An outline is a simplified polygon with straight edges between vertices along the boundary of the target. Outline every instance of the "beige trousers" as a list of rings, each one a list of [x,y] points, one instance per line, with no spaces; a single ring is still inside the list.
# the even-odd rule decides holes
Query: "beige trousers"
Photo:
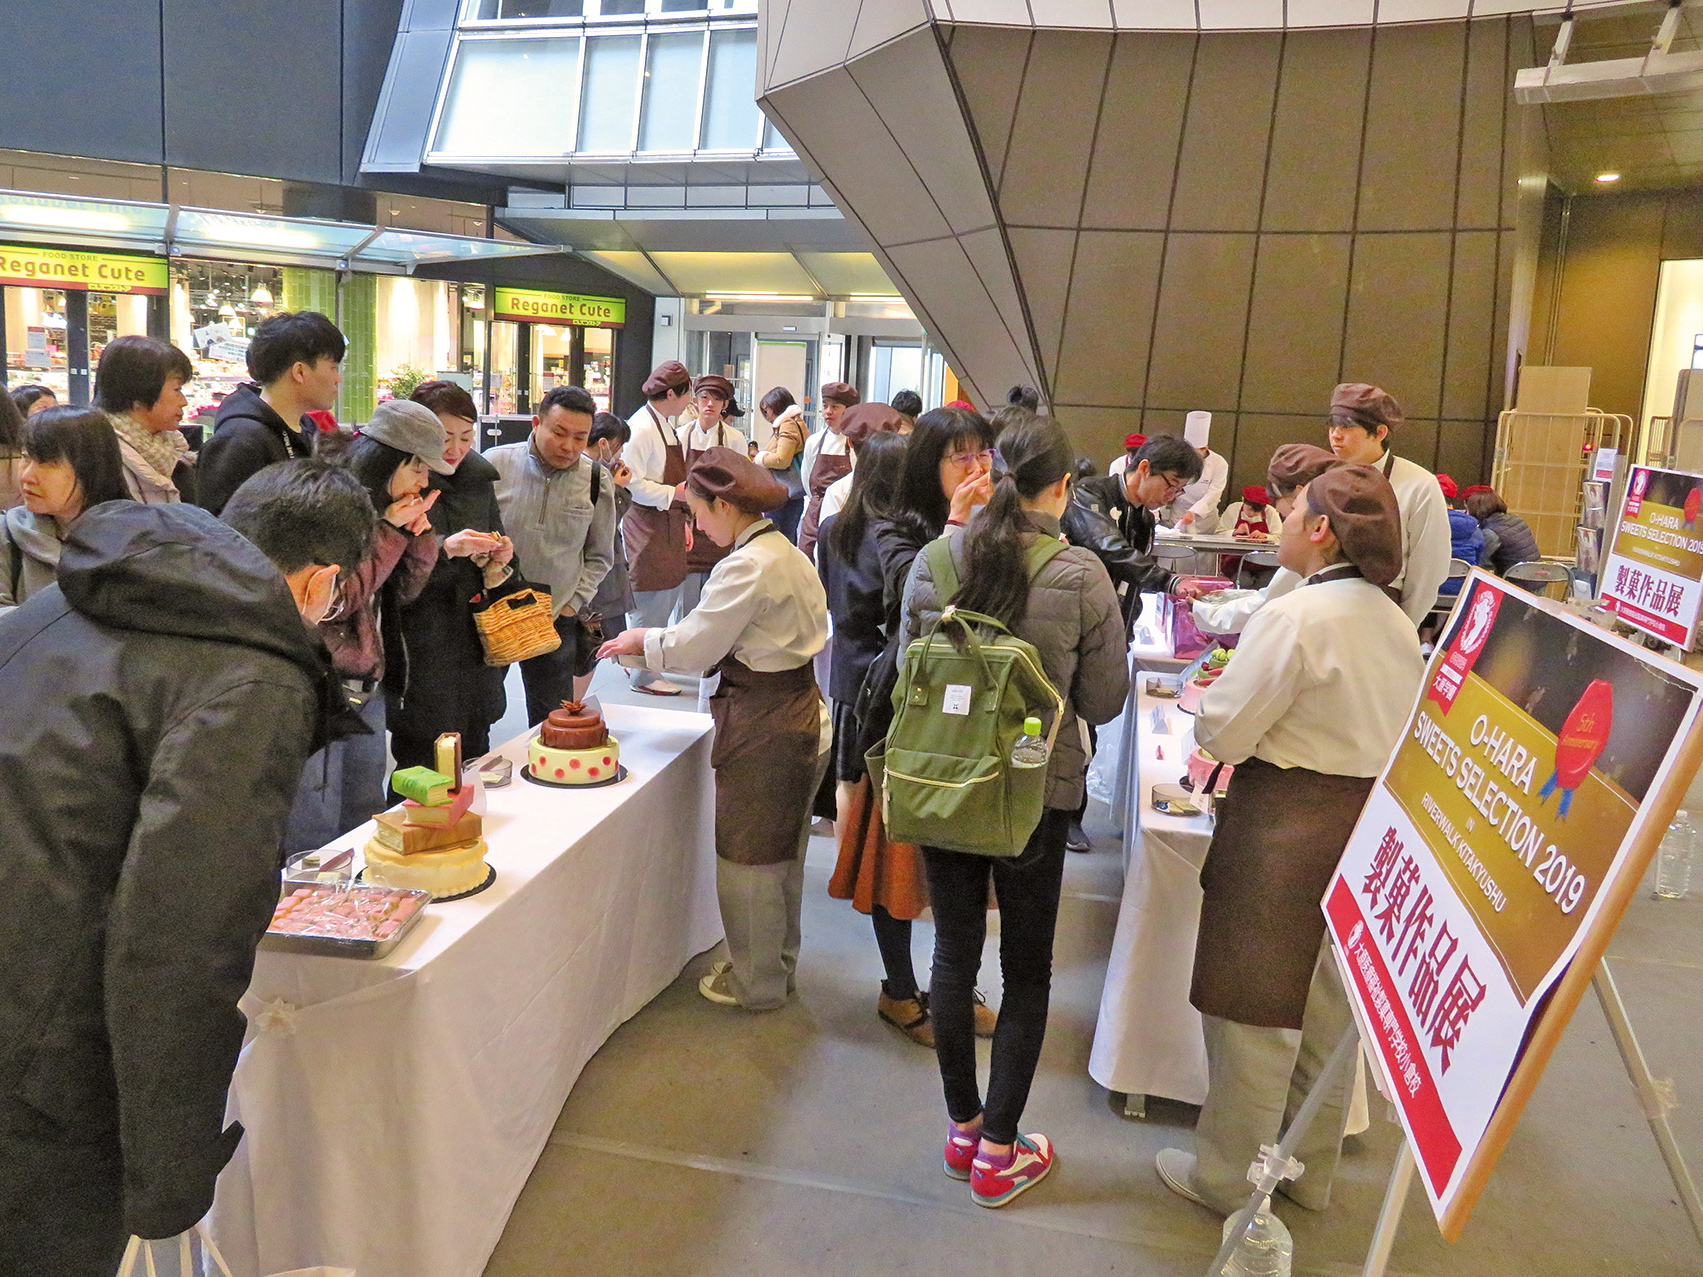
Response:
[[[1250,1026],[1210,1016],[1203,1017],[1209,1070],[1209,1093],[1197,1122],[1194,1188],[1216,1209],[1227,1215],[1244,1207],[1253,1186],[1246,1175],[1262,1144],[1275,1145],[1297,1112],[1352,1019],[1336,962],[1331,956],[1327,936],[1314,969],[1300,1030]],[[1324,1210],[1329,1204],[1331,1184],[1340,1154],[1354,1074],[1350,1067],[1337,1079],[1294,1154],[1306,1167],[1299,1180],[1285,1182],[1280,1191],[1307,1209]]]

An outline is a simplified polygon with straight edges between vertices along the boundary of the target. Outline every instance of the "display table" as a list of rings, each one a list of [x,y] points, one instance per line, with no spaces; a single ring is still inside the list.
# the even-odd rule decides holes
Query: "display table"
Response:
[[[1228,532],[1216,532],[1208,534],[1191,534],[1179,532],[1173,529],[1161,527],[1154,533],[1157,545],[1185,547],[1195,552],[1196,556],[1210,556],[1210,567],[1201,566],[1204,573],[1216,575],[1224,557],[1274,551],[1278,543],[1274,540],[1264,541],[1238,540]]]
[[[479,1277],[582,1067],[614,1031],[673,981],[687,962],[722,936],[715,891],[710,719],[676,710],[610,706],[605,714],[631,776],[617,786],[575,791],[541,787],[523,779],[526,735],[499,751],[516,763],[512,784],[489,792],[485,829],[497,881],[479,896],[431,906],[426,918],[389,958],[372,961],[262,951],[244,1005],[251,1028],[231,1089],[230,1114],[248,1134],[220,1181],[211,1222],[216,1238],[237,1274],[270,1274],[319,1264],[355,1268],[362,1277]],[[332,844],[364,846],[369,825]]]
[[[1206,1056],[1200,1018],[1188,999],[1202,896],[1198,874],[1211,839],[1211,821],[1207,816],[1177,817],[1154,812],[1149,801],[1154,783],[1174,783],[1183,775],[1188,751],[1193,747],[1192,717],[1179,709],[1176,700],[1152,697],[1146,690],[1147,673],[1137,672],[1131,715],[1126,715],[1124,746],[1133,741],[1125,881],[1089,1065],[1090,1076],[1109,1090],[1138,1096],[1157,1095],[1196,1104],[1204,1100],[1207,1088]],[[1154,711],[1162,716],[1164,732],[1155,729]]]

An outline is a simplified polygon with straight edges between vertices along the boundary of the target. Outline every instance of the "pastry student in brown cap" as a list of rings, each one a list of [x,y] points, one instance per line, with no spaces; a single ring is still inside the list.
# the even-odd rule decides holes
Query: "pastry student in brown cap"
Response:
[[[681,488],[688,470],[685,452],[676,431],[675,419],[692,400],[692,380],[684,365],[670,360],[656,367],[642,387],[646,402],[627,420],[632,433],[622,455],[632,474],[627,487],[632,500],[621,525],[634,601],[633,617],[644,625],[665,625],[675,608],[687,570],[686,555],[691,542],[690,517]],[[679,695],[680,687],[645,670],[634,676],[633,688],[657,695]]]
[[[1401,735],[1424,672],[1416,629],[1383,588],[1400,568],[1400,515],[1392,486],[1374,467],[1351,465],[1326,470],[1297,492],[1281,531],[1278,560],[1303,582],[1251,616],[1230,664],[1202,698],[1195,721],[1196,743],[1233,771],[1201,874],[1203,900],[1190,999],[1204,1017],[1210,1091],[1196,1127],[1194,1154],[1169,1148],[1158,1155],[1158,1174],[1172,1189],[1225,1215],[1247,1202],[1247,1166],[1280,1132],[1289,1095],[1305,1093],[1352,1019],[1336,965],[1325,945],[1320,899],[1378,774]],[[1281,1190],[1306,1209],[1325,1209],[1340,1149],[1351,1078],[1332,1090],[1296,1154],[1307,1170]]]
[[[1401,595],[1402,608],[1418,626],[1436,604],[1440,587],[1447,576],[1452,544],[1446,505],[1434,475],[1423,467],[1390,451],[1393,437],[1405,423],[1405,415],[1396,400],[1383,388],[1365,383],[1346,383],[1336,386],[1330,401],[1328,435],[1332,453],[1347,463],[1376,466],[1393,487],[1402,516],[1403,565],[1393,583]]]
[[[852,464],[848,443],[843,434],[843,419],[847,410],[860,404],[861,398],[855,387],[843,382],[830,382],[821,386],[821,414],[825,428],[812,435],[805,445],[802,466],[807,496],[806,510],[799,527],[799,549],[811,557],[818,535],[823,496],[829,486],[850,472]]]
[[[785,503],[784,485],[740,451],[713,446],[697,457],[684,484],[699,535],[730,549],[709,575],[698,606],[674,625],[630,628],[598,652],[654,673],[715,670],[721,679],[709,705],[717,728],[710,760],[716,779],[717,885],[729,956],[700,981],[700,992],[711,1001],[755,1011],[781,1007],[791,991],[799,946],[803,864],[812,801],[828,761],[827,717],[811,662],[827,641],[827,599],[814,565],[761,513]]]
[[[735,423],[745,412],[737,402],[733,384],[721,375],[705,374],[693,382],[694,401],[699,416],[683,436],[688,471],[699,456],[712,447],[723,447],[747,454],[747,438]],[[696,536],[687,554],[687,573],[681,586],[679,610],[682,615],[696,607],[709,573],[728,551],[706,537]]]
[[[1204,632],[1221,635],[1239,634],[1254,613],[1272,599],[1282,597],[1301,583],[1302,578],[1281,565],[1271,580],[1262,588],[1251,593],[1225,591],[1207,594],[1193,602],[1193,620]],[[1268,465],[1266,488],[1279,523],[1290,513],[1298,490],[1325,471],[1346,464],[1332,453],[1315,445],[1294,443],[1282,445],[1274,453]]]

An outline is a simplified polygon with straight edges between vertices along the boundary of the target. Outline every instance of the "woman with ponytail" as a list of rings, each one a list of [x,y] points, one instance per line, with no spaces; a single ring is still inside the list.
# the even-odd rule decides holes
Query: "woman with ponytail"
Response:
[[[904,639],[914,640],[931,628],[947,604],[993,616],[1038,649],[1045,674],[1067,703],[1048,765],[1045,811],[1024,852],[1014,859],[995,859],[924,846],[923,853],[937,930],[929,1005],[950,1123],[945,1149],[946,1172],[971,1183],[972,1199],[983,1206],[1000,1206],[1044,1178],[1053,1164],[1053,1148],[1045,1135],[1020,1133],[1018,1127],[1044,1040],[1067,826],[1082,796],[1086,763],[1077,720],[1104,724],[1120,712],[1128,690],[1127,640],[1118,600],[1104,565],[1087,549],[1068,546],[1031,577],[1028,548],[1040,537],[1058,538],[1075,461],[1064,429],[1045,416],[1012,425],[999,439],[1006,471],[965,531],[951,533],[951,553],[962,586],[952,598],[942,597],[924,554],[915,559],[904,600]],[[1000,957],[1003,991],[985,1106],[978,1091],[973,1034],[973,993],[984,941],[990,881],[1001,911]]]

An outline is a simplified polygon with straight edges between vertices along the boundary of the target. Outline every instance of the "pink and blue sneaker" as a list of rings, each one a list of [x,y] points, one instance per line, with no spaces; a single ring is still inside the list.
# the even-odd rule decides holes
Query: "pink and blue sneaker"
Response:
[[[998,1167],[978,1157],[972,1163],[970,1179],[973,1199],[978,1205],[991,1208],[1001,1207],[1043,1179],[1053,1167],[1055,1159],[1053,1147],[1045,1134],[1017,1135],[1010,1163]]]
[[[972,1168],[980,1142],[979,1129],[967,1134],[954,1124],[950,1123],[944,1153],[944,1170],[949,1177],[962,1181],[969,1181],[972,1177]]]

